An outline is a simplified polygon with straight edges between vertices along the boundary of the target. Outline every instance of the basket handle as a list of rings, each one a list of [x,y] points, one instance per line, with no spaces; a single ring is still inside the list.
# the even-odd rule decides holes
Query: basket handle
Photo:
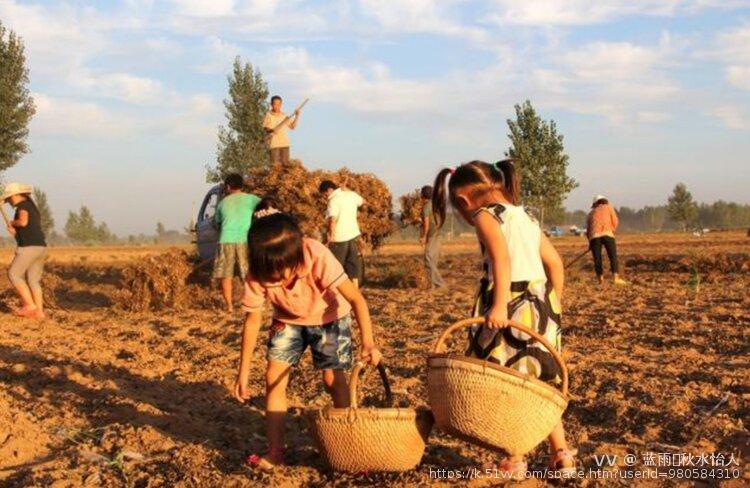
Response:
[[[369,363],[359,362],[354,366],[351,375],[349,388],[350,402],[350,408],[354,409],[358,408],[358,389],[359,377],[362,370],[369,365]],[[385,408],[389,408],[392,407],[393,399],[389,380],[387,375],[385,367],[382,362],[376,366],[385,391]]]
[[[535,331],[530,329],[516,321],[510,320],[509,326],[529,335],[543,345],[551,354],[560,368],[562,377],[562,383],[561,388],[563,395],[568,395],[568,370],[561,356],[551,344],[541,335]],[[457,330],[469,327],[470,326],[484,323],[484,317],[473,317],[456,322],[447,328],[440,336],[437,340],[433,348],[433,354],[440,353],[448,336]]]

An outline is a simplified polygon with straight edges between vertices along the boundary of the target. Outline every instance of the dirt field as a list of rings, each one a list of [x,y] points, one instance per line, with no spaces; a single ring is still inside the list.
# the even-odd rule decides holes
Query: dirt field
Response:
[[[28,322],[7,313],[15,303],[6,287],[0,296],[0,486],[257,486],[260,482],[277,486],[408,485],[455,484],[455,480],[435,480],[436,469],[482,469],[500,456],[433,431],[423,463],[413,472],[398,475],[364,474],[356,476],[333,475],[325,468],[306,430],[303,408],[328,403],[308,357],[293,375],[290,391],[288,466],[270,476],[250,472],[242,465],[245,454],[263,451],[263,346],[257,353],[251,385],[257,395],[247,406],[230,399],[229,390],[235,379],[242,318],[222,316],[210,291],[201,295],[198,308],[134,313],[123,308],[123,267],[165,250],[161,248],[53,249],[46,285],[55,308],[44,322]],[[739,479],[722,483],[726,486],[746,486],[750,481],[745,461],[748,457],[750,327],[750,239],[737,231],[695,237],[687,235],[632,235],[619,238],[620,253],[630,287],[595,286],[589,258],[577,262],[567,273],[563,337],[565,358],[570,369],[572,399],[564,418],[571,444],[579,449],[578,461],[585,470],[596,468],[601,455],[618,455],[617,464],[628,473],[642,469],[647,453],[733,456]],[[480,262],[472,241],[448,244],[442,265],[449,287],[439,291],[410,288],[386,288],[419,267],[418,245],[393,243],[368,260],[367,272],[373,283],[365,290],[399,403],[425,406],[425,356],[438,332],[468,313]],[[586,247],[583,237],[555,240],[567,261]],[[631,485],[631,481],[597,480],[590,477],[566,485]],[[661,479],[636,483],[653,486],[691,486],[688,481]],[[543,445],[530,458],[531,468],[542,469],[547,464]],[[379,391],[375,382],[365,385],[364,396],[375,398]],[[625,466],[624,455],[635,454],[639,460],[632,469]],[[10,249],[0,250],[2,267],[10,261]],[[547,482],[529,479],[521,486],[543,486]],[[706,476],[699,486],[719,484]],[[498,480],[481,480],[476,485],[497,484]]]

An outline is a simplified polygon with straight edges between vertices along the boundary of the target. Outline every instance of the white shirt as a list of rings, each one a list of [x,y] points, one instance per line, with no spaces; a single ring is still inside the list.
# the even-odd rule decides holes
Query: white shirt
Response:
[[[275,113],[272,111],[268,111],[265,116],[263,122],[263,127],[266,129],[276,129],[276,133],[271,138],[269,144],[269,148],[272,149],[286,147],[290,146],[289,138],[287,133],[287,129],[291,128],[288,123],[277,129],[275,128],[287,117],[283,112]]]
[[[507,204],[498,204],[480,209],[477,213],[483,211],[487,211],[499,221],[508,248],[510,263],[511,282],[526,281],[532,282],[537,281],[546,281],[546,275],[540,253],[541,239],[541,229],[538,223],[527,214],[523,207]],[[490,260],[485,255],[489,278],[493,278]]]
[[[343,242],[351,240],[357,237],[361,234],[357,219],[357,210],[364,202],[363,198],[356,192],[339,188],[333,191],[329,198],[326,213],[326,218],[331,218],[335,219],[332,236],[329,237],[332,242]]]

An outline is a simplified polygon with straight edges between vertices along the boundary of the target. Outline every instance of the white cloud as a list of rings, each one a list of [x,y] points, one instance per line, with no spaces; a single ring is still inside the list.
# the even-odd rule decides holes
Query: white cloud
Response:
[[[727,67],[726,72],[727,79],[732,85],[745,90],[750,90],[750,64],[748,65],[731,65]]]
[[[488,20],[500,24],[548,25],[581,25],[607,22],[622,17],[634,15],[671,16],[680,12],[691,13],[707,9],[730,9],[749,5],[746,0],[605,0],[494,0],[495,10],[489,14]]]
[[[167,102],[171,94],[164,89],[161,82],[153,79],[137,76],[127,73],[109,73],[95,74],[83,72],[75,74],[71,81],[92,94],[115,99],[138,105],[152,105]]]
[[[304,48],[287,47],[272,51],[270,58],[272,77],[289,86],[301,95],[310,95],[318,100],[334,103],[358,111],[372,113],[403,113],[419,110],[428,110],[436,104],[435,94],[436,86],[433,82],[411,80],[393,77],[385,65],[378,63],[371,63],[367,70],[333,64],[313,58]]]
[[[196,147],[214,147],[218,122],[220,121],[222,104],[212,96],[207,94],[198,94],[189,97],[181,102],[179,106],[175,108],[174,113],[167,116],[160,122],[160,129],[179,140]]]
[[[455,15],[451,15],[449,8],[458,2],[454,0],[411,0],[403,2],[376,0],[359,0],[360,7],[366,16],[373,18],[387,31],[401,33],[430,33],[439,35],[464,37],[476,42],[485,42],[489,39],[489,35],[484,29],[466,25],[455,19]]]
[[[95,11],[80,11],[67,7],[49,8],[39,5],[26,5],[10,0],[0,2],[0,17],[5,25],[18,33],[23,39],[32,77],[36,75],[46,76],[55,75],[76,69],[84,64],[89,57],[106,49],[108,42],[106,35],[96,28],[104,21]]]
[[[750,117],[740,108],[736,105],[725,105],[716,108],[713,112],[713,115],[721,120],[727,128],[738,130],[750,130]]]
[[[225,37],[229,36],[268,42],[281,39],[304,38],[323,32],[329,27],[327,19],[328,12],[325,8],[311,5],[295,0],[247,0],[239,2],[231,0],[210,1],[198,0],[171,0],[174,7],[172,14],[157,22],[164,28],[187,35],[195,35]]]
[[[667,120],[667,116],[660,107],[680,93],[680,87],[668,76],[668,69],[679,52],[675,49],[669,36],[664,36],[657,46],[640,45],[628,42],[594,42],[574,48],[561,47],[559,55],[551,55],[551,67],[533,70],[531,76],[534,85],[540,93],[540,98],[548,105],[561,107],[581,113],[602,115],[615,124],[626,124],[634,122],[656,123]]]
[[[225,40],[215,35],[210,35],[205,39],[204,44],[205,61],[198,64],[195,68],[199,73],[211,74],[212,73],[226,73],[231,65],[233,59],[242,53],[243,49],[237,44]]]
[[[201,17],[218,17],[230,15],[233,11],[235,4],[235,0],[170,0],[175,6],[179,14],[188,16]]]
[[[750,23],[749,23],[728,30],[719,34],[717,40],[718,48],[720,56],[728,62],[741,63],[750,63]]]
[[[638,122],[647,123],[660,123],[665,122],[672,119],[671,114],[663,112],[653,111],[640,111],[636,114]]]
[[[594,42],[562,55],[562,60],[576,77],[582,80],[594,82],[604,82],[632,80],[638,80],[650,71],[661,60],[661,54],[657,49],[625,42]]]
[[[750,90],[750,24],[747,23],[720,33],[717,37],[713,52],[709,54],[709,57],[717,58],[725,63],[725,76],[727,81],[732,85],[738,88],[746,90]]]
[[[53,97],[40,93],[32,93],[36,106],[36,114],[31,123],[31,131],[35,134],[62,135],[76,137],[104,137],[108,138],[125,136],[133,133],[136,125],[131,117],[124,114],[111,112],[99,105],[89,102],[82,102],[69,99]]]

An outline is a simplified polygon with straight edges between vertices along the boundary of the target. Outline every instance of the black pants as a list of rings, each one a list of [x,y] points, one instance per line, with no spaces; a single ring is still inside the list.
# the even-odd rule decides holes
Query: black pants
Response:
[[[362,259],[359,253],[358,244],[358,237],[349,241],[337,242],[332,242],[329,247],[331,251],[339,262],[341,263],[350,279],[358,279],[361,283],[363,276],[363,272]]]
[[[619,273],[618,259],[617,256],[616,242],[614,238],[609,236],[602,236],[590,240],[590,247],[594,260],[595,271],[598,277],[603,274],[602,249],[602,245],[606,250],[607,255],[610,262],[610,268],[612,273]]]

